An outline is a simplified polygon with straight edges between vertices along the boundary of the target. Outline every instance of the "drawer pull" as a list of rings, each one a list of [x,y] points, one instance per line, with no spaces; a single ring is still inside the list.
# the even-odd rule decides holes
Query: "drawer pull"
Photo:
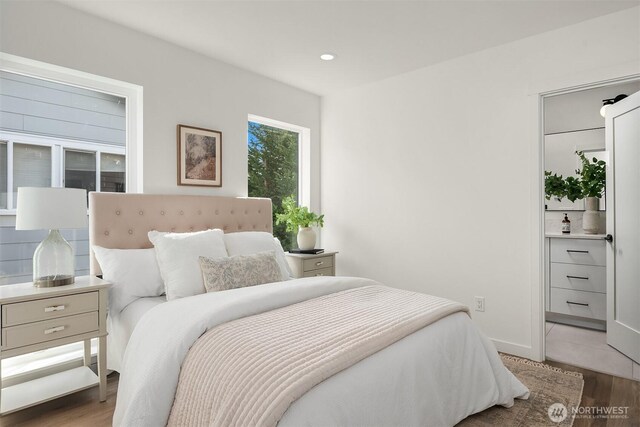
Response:
[[[65,309],[65,305],[59,305],[55,306],[44,307],[44,312],[49,313],[49,312],[62,311]]]
[[[58,327],[49,328],[51,329],[46,329],[44,332],[44,334],[49,334],[57,332],[62,331],[65,329],[65,326],[56,326]]]
[[[324,273],[318,273],[314,276],[324,276]]]
[[[315,263],[316,266],[320,266],[324,264],[324,261],[320,261]]]
[[[590,252],[587,250],[575,250],[567,249],[566,252],[571,253],[582,253],[586,254]]]
[[[589,306],[589,304],[587,303],[580,303],[576,302],[566,301],[567,304],[569,304],[583,306]]]
[[[589,277],[585,277],[577,276],[567,275],[566,277],[569,279],[574,279],[589,280]]]

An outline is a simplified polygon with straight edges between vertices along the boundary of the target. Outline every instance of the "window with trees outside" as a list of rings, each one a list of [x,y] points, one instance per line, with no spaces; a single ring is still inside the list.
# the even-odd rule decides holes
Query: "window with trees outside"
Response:
[[[272,200],[274,224],[273,235],[279,239],[284,249],[286,250],[296,247],[295,234],[287,232],[284,224],[275,225],[275,215],[282,212],[282,200],[288,196],[293,196],[295,200],[299,200],[300,192],[300,144],[301,136],[299,132],[268,125],[255,121],[249,121],[248,126],[248,196],[253,197],[266,197]]]

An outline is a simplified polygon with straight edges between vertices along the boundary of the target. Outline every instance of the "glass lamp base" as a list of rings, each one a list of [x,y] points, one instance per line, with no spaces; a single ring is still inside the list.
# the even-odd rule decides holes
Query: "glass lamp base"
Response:
[[[74,283],[74,278],[75,274],[73,250],[71,246],[62,236],[58,230],[50,230],[48,235],[35,250],[33,258],[33,282],[35,287],[51,287],[68,285]]]
[[[63,276],[57,275],[59,276],[48,276],[39,278],[34,280],[34,287],[52,287],[69,285],[74,283],[74,276]]]

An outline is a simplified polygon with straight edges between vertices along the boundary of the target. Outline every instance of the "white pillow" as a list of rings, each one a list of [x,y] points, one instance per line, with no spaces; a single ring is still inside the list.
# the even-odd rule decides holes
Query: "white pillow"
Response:
[[[123,310],[127,305],[139,298],[161,296],[164,292],[164,286],[156,258],[155,249],[110,249],[94,245],[92,248],[102,271],[104,280],[111,282],[112,286],[109,291],[109,312],[116,314]]]
[[[281,271],[284,265],[283,273],[285,278],[284,280],[288,280],[294,278],[293,273],[289,264],[286,258],[285,252],[282,246],[280,241],[277,237],[273,237],[274,242],[276,246],[276,258],[281,268]]]
[[[153,231],[148,232],[149,240],[154,244],[161,276],[164,282],[167,298],[169,300],[200,294],[205,292],[199,261],[200,256],[211,258],[227,257],[223,236],[223,231],[218,229],[189,233],[168,233]]]
[[[235,233],[224,234],[224,242],[229,256],[248,255],[264,252],[275,251],[277,261],[282,274],[282,280],[289,280],[292,276],[292,274],[284,253],[283,249],[278,239],[274,238],[272,234],[265,232],[237,232]]]

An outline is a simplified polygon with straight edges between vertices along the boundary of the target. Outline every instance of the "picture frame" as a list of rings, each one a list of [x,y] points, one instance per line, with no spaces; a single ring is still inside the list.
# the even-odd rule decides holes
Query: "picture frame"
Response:
[[[177,155],[178,185],[220,187],[222,186],[222,132],[214,130],[178,124],[177,129]]]

